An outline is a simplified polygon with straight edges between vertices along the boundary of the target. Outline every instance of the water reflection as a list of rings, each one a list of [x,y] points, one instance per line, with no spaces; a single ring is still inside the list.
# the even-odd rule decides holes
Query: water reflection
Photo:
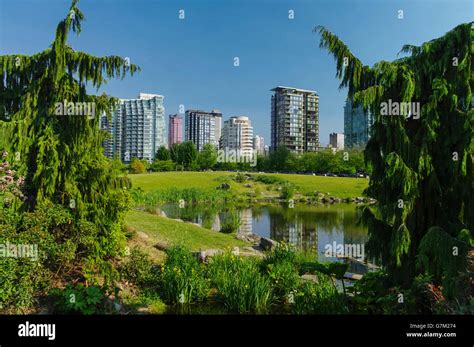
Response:
[[[361,261],[365,260],[364,246],[367,239],[367,232],[366,228],[358,224],[361,212],[354,204],[335,204],[333,205],[297,205],[293,208],[279,205],[256,205],[237,209],[240,220],[240,226],[237,232],[241,234],[248,234],[252,233],[279,241],[284,241],[306,251],[317,251],[319,261],[342,261],[342,257],[335,257],[342,248],[344,257],[356,258]],[[161,207],[168,217],[177,218],[198,224],[215,231],[220,231],[230,207],[203,205],[192,205],[181,208],[173,203]],[[350,271],[356,273],[366,273],[366,266],[357,262],[350,262],[351,266]],[[347,254],[347,250],[351,251],[356,249],[359,251],[355,254]],[[328,249],[331,250],[331,256],[328,255]]]

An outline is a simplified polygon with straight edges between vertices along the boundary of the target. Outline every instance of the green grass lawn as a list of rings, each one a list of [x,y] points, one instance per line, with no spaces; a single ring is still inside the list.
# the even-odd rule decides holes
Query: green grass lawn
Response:
[[[194,251],[213,249],[221,249],[244,246],[249,244],[242,241],[235,239],[234,235],[221,233],[203,228],[189,223],[181,222],[145,212],[136,210],[132,210],[127,213],[126,220],[127,227],[132,228],[136,231],[145,233],[148,237],[147,242],[155,244],[159,242],[165,243],[169,245],[180,244],[185,246]]]
[[[274,174],[293,183],[299,187],[298,191],[303,194],[316,191],[324,193],[334,197],[342,198],[351,197],[361,197],[363,191],[368,185],[368,179],[362,178],[340,177],[330,177],[292,174]]]
[[[185,172],[165,172],[141,174],[131,174],[128,176],[131,180],[134,187],[139,187],[146,191],[150,191],[172,187],[181,188],[215,189],[220,183],[218,179],[235,177],[235,173],[231,172]],[[367,186],[368,180],[363,178],[329,177],[292,174],[267,174],[273,176],[278,176],[293,183],[298,187],[297,191],[302,194],[318,191],[331,196],[340,198],[355,197],[362,196],[362,192]],[[249,190],[244,183],[239,183],[231,181],[231,190],[238,194],[243,194]],[[258,186],[263,192],[266,185],[254,182],[249,182],[254,190]]]
[[[227,172],[195,172],[180,171],[176,172],[163,172],[140,174],[129,174],[128,176],[132,181],[133,187],[140,187],[145,191],[149,191],[168,188],[170,187],[185,188],[215,189],[220,183],[214,179],[224,176],[229,178],[235,176],[235,173]]]

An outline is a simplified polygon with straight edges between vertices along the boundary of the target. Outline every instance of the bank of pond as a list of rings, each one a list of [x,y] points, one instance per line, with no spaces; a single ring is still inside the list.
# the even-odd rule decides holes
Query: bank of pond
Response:
[[[182,246],[173,246],[167,249],[166,261],[160,265],[155,265],[149,261],[146,255],[137,249],[133,250],[129,260],[121,268],[121,273],[133,286],[143,302],[163,302],[159,312],[150,313],[185,314],[338,314],[350,313],[355,310],[354,294],[359,290],[357,284],[352,285],[342,277],[349,265],[341,263],[321,263],[314,260],[314,254],[300,252],[290,245],[280,243],[277,247],[266,253],[264,257],[244,257],[228,249],[207,259],[203,262],[194,254]],[[124,302],[125,308],[140,304],[129,297]]]

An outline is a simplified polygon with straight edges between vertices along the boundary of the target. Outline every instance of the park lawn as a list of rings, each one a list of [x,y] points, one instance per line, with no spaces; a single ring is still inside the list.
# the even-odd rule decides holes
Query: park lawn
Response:
[[[363,197],[363,191],[368,185],[368,179],[364,178],[340,177],[330,177],[293,174],[271,174],[273,175],[281,177],[286,180],[289,181],[298,186],[298,190],[301,194],[305,194],[317,191],[333,197],[342,198]]]
[[[132,174],[128,176],[131,179],[133,187],[139,187],[146,191],[150,191],[169,188],[171,187],[182,188],[215,189],[221,182],[220,178],[227,178],[230,183],[232,192],[239,194],[243,194],[248,191],[244,183],[239,183],[229,180],[237,174],[233,172],[185,172],[162,172],[142,174]],[[336,177],[330,177],[294,174],[264,174],[271,176],[278,176],[295,184],[298,192],[305,195],[309,193],[320,192],[338,198],[349,198],[362,196],[362,192],[368,186],[368,180],[364,178]],[[256,182],[251,182],[253,187],[259,187],[264,191],[264,185]],[[251,174],[258,175],[256,172]]]
[[[169,188],[171,187],[184,188],[215,189],[220,183],[216,179],[223,176],[230,177],[235,176],[235,173],[231,172],[204,172],[182,171],[176,171],[174,172],[160,172],[140,174],[132,174],[128,175],[132,182],[133,187],[139,187],[146,191],[150,191]]]
[[[223,249],[237,247],[248,246],[246,242],[238,240],[231,234],[226,234],[206,229],[190,223],[182,222],[170,219],[138,210],[130,210],[126,216],[125,222],[127,227],[132,229],[137,232],[141,232],[147,235],[147,243],[152,244],[163,243],[170,246],[176,244],[183,245],[194,251],[213,249]]]

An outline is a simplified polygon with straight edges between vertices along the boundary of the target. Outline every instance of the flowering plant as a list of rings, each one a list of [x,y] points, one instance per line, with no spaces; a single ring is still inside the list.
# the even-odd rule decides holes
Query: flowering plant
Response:
[[[8,192],[15,197],[22,199],[24,199],[24,196],[21,190],[24,184],[24,177],[18,175],[16,171],[13,168],[11,164],[7,161],[8,153],[7,151],[2,151],[0,154],[0,196],[3,197],[0,201],[3,206],[9,205],[10,199],[7,195]]]

